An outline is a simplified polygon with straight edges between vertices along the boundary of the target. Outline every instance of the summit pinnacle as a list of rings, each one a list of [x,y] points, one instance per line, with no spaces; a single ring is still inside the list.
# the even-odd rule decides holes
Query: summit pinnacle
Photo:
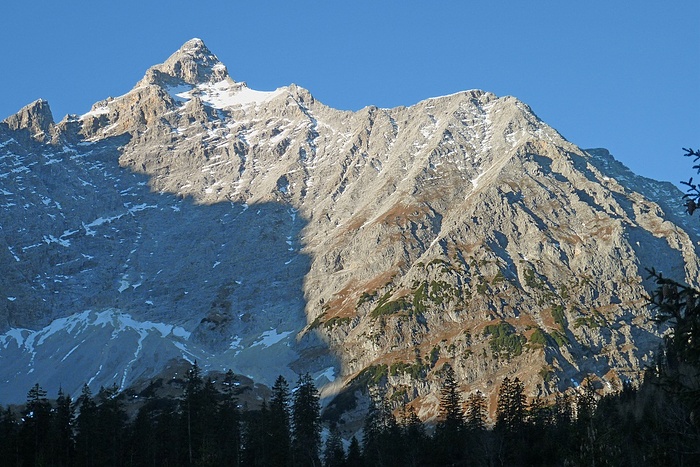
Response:
[[[53,116],[48,101],[39,99],[22,108],[18,113],[7,118],[4,122],[8,125],[11,130],[28,130],[32,138],[43,141],[50,137],[50,134],[54,124]]]
[[[228,78],[228,72],[226,68],[213,53],[209,50],[201,39],[195,38],[188,41],[162,64],[150,68],[142,81],[148,84],[187,84],[194,85],[208,82],[213,83],[221,81]]]

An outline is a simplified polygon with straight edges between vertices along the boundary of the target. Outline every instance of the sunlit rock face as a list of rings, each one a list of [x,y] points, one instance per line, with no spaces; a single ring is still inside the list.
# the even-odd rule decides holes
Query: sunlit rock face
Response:
[[[0,201],[3,211],[0,235],[0,403],[20,401],[34,383],[74,393],[84,384],[126,386],[157,375],[171,359],[197,360],[205,369],[231,369],[268,384],[280,373],[290,379],[310,371],[332,406],[332,395],[371,384],[382,385],[391,401],[416,403],[423,419],[436,414],[443,364],[451,363],[464,390],[494,393],[504,376],[519,376],[531,395],[569,390],[588,377],[603,391],[616,390],[624,380],[636,381],[662,342],[645,299],[651,288],[644,268],[651,267],[692,284],[698,276],[697,231],[680,206],[681,193],[671,185],[635,176],[603,149],[583,150],[565,140],[519,100],[476,90],[426,100],[409,107],[339,111],[318,103],[308,91],[293,85],[270,91],[255,91],[236,81],[200,40],[194,39],[146,74],[130,93],[96,103],[89,113],[54,122],[46,103],[34,103],[0,124]]]

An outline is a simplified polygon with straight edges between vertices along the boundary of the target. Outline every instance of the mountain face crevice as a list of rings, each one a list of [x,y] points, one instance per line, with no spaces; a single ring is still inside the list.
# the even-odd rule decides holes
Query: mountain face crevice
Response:
[[[380,384],[395,404],[414,403],[423,419],[436,416],[442,365],[451,363],[463,390],[493,394],[504,376],[519,376],[531,395],[573,390],[585,379],[593,380],[602,391],[613,391],[625,381],[638,381],[661,341],[645,298],[651,289],[644,268],[655,267],[669,276],[694,284],[698,278],[697,229],[683,214],[679,191],[672,185],[635,176],[603,149],[583,150],[567,141],[516,98],[472,90],[388,110],[370,106],[355,112],[335,110],[315,100],[307,90],[294,85],[258,92],[230,78],[227,70],[200,40],[191,40],[159,66],[152,67],[128,94],[96,103],[89,112],[54,124],[41,104],[22,111],[0,125],[0,188],[6,208],[0,250],[6,268],[0,287],[0,323],[0,359],[20,358],[39,375],[48,377],[44,361],[49,350],[72,364],[71,380],[109,385],[112,374],[86,361],[95,348],[36,345],[56,319],[78,323],[65,334],[99,344],[104,329],[130,338],[130,353],[114,364],[123,384],[155,376],[169,358],[197,359],[211,369],[230,368],[270,384],[276,375],[311,372],[330,404],[335,394]],[[15,366],[0,375],[1,380],[34,377]]]

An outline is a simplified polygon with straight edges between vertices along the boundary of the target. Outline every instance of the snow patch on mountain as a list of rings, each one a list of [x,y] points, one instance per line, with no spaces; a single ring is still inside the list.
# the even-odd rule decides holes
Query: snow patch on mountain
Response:
[[[252,346],[258,346],[269,347],[281,341],[293,332],[289,331],[278,333],[276,329],[272,329],[263,333],[260,337]]]
[[[118,374],[117,383],[122,389],[148,372],[149,359],[172,359],[193,353],[188,350],[190,333],[181,326],[153,321],[140,321],[128,314],[115,309],[109,309],[101,311],[88,310],[55,320],[39,330],[13,328],[0,335],[0,381],[14,384],[4,385],[0,400],[21,400],[22,393],[36,381],[42,381],[42,386],[54,391],[60,386],[69,394],[78,395],[82,384],[76,381],[72,373],[93,375],[90,380],[97,387],[114,383],[116,379],[105,376]],[[139,360],[144,354],[150,354],[148,359]]]
[[[216,109],[222,109],[239,106],[260,105],[286,93],[289,89],[286,87],[279,88],[274,91],[259,91],[251,89],[240,83],[235,83],[229,79],[227,79],[214,83],[204,83],[193,86],[185,84],[181,85],[167,87],[166,90],[175,101],[180,103],[184,103],[190,100],[195,96],[200,98],[206,104]]]

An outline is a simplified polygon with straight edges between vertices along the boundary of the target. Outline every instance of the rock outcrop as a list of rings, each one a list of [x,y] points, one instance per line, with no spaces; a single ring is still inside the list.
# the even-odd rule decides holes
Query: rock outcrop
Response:
[[[30,138],[42,142],[47,141],[51,138],[54,127],[54,120],[48,102],[42,99],[37,100],[21,109],[18,113],[7,118],[4,123],[7,124],[8,128],[16,132],[26,132]]]

